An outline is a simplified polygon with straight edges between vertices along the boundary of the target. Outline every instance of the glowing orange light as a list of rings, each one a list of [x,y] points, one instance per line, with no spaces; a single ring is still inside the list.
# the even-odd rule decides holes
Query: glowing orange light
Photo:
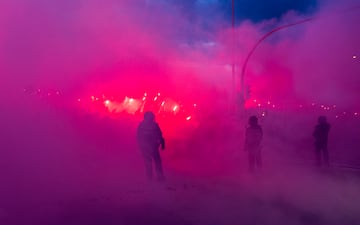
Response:
[[[185,119],[188,121],[192,119],[191,118],[193,117],[189,116]]]

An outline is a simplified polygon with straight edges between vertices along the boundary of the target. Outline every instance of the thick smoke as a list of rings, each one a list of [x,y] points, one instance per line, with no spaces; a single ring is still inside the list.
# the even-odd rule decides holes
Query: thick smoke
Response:
[[[288,104],[328,104],[353,112],[358,109],[359,65],[359,17],[357,1],[327,2],[319,3],[319,10],[308,16],[291,10],[281,18],[258,22],[242,21],[237,24],[233,35],[228,17],[217,11],[220,7],[218,1],[211,1],[207,7],[201,5],[206,1],[183,1],[81,0],[47,1],[14,0],[0,2],[0,67],[2,96],[0,118],[0,174],[2,181],[0,192],[0,224],[104,224],[116,221],[121,224],[172,224],[174,220],[186,224],[236,224],[240,220],[272,224],[287,220],[294,224],[338,223],[344,219],[350,224],[357,219],[358,182],[340,172],[337,179],[321,174],[310,176],[312,160],[312,128],[320,111],[296,111]],[[100,112],[88,112],[76,103],[77,98],[105,92],[115,96],[141,95],[145,92],[159,92],[188,104],[199,103],[200,114],[196,128],[183,131],[173,129],[170,139],[169,125],[174,121],[161,121],[168,146],[162,154],[169,182],[165,192],[158,186],[152,189],[145,185],[142,160],[135,143],[135,119],[130,115],[122,115],[116,119],[99,116]],[[239,117],[227,112],[233,91],[231,64],[236,66],[236,85],[239,92],[240,71],[246,56],[261,36],[275,27],[313,17],[309,22],[275,33],[261,44],[250,59],[245,79],[250,91],[250,101],[255,100],[283,106],[267,113],[262,109],[250,109]],[[260,122],[264,129],[264,174],[259,179],[246,176],[247,159],[242,150],[245,117],[253,113],[265,113]],[[335,163],[356,164],[360,154],[354,150],[358,132],[354,118],[335,121],[334,116],[328,120],[333,124],[330,142]],[[39,96],[27,90],[59,90],[59,95]]]
[[[237,36],[244,37],[238,45],[247,50],[240,52],[246,54],[253,45],[265,33],[275,28],[307,19],[312,19],[306,22],[275,32],[259,46],[251,60],[249,69],[246,78],[255,98],[272,98],[278,101],[295,100],[300,100],[304,103],[315,102],[321,104],[337,104],[347,109],[359,108],[357,90],[359,85],[358,74],[360,70],[358,60],[359,48],[357,40],[360,34],[355,21],[359,21],[359,3],[355,1],[344,1],[339,3],[324,2],[321,6],[319,12],[313,15],[300,15],[291,11],[280,19],[253,25],[246,23],[240,27]],[[246,38],[250,35],[250,42]],[[286,95],[289,99],[284,99]],[[243,54],[239,57],[244,58]]]

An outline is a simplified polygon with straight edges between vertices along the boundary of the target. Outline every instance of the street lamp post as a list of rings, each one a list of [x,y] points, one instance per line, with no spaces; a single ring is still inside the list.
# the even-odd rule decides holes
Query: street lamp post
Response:
[[[232,91],[231,89],[232,102],[235,102],[236,100],[236,83],[235,66],[235,52],[234,54],[235,48],[235,0],[232,0],[232,40],[231,38],[232,42],[231,44],[232,50],[232,54],[231,52],[232,60]],[[230,104],[233,105],[233,104],[234,103]]]
[[[242,99],[244,103],[245,101],[245,97],[247,93],[246,94],[245,85],[245,75],[247,67],[247,65],[251,57],[257,48],[263,41],[276,32],[287,28],[301,24],[314,20],[314,18],[308,18],[310,19],[305,19],[297,22],[284,25],[276,28],[268,32],[260,38],[250,50],[245,59],[242,67],[241,74],[241,89]]]
[[[302,20],[292,23],[283,25],[276,28],[268,32],[259,39],[251,49],[247,55],[244,61],[241,72],[241,77],[240,77],[242,97],[245,103],[246,90],[245,89],[245,77],[247,66],[248,63],[251,57],[257,48],[263,41],[276,32],[277,32],[284,29],[298,25],[317,19],[316,17],[312,17],[307,19]],[[354,5],[354,6],[347,8],[347,9],[335,12],[335,14],[349,13],[360,9],[360,5]]]

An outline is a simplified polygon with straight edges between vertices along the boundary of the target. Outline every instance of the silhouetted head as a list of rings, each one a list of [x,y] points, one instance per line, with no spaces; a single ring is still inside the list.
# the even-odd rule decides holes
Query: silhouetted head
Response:
[[[249,119],[249,125],[252,126],[258,125],[258,118],[255,116],[251,116]]]
[[[147,112],[145,112],[144,115],[144,120],[147,121],[154,121],[155,120],[155,116],[153,112],[149,111]]]
[[[319,124],[322,124],[327,123],[327,118],[324,116],[319,116],[318,120]]]

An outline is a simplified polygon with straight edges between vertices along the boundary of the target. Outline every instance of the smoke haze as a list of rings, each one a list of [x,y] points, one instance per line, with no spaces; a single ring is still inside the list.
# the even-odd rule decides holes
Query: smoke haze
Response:
[[[15,0],[0,2],[0,72],[1,76],[0,147],[0,175],[2,179],[0,191],[0,224],[236,224],[242,222],[249,224],[354,224],[359,220],[359,193],[358,170],[349,170],[344,167],[356,168],[360,163],[360,155],[358,150],[359,118],[360,56],[359,1],[319,1],[315,9],[308,13],[291,10],[281,17],[254,22],[250,20],[237,21],[233,37],[229,17],[222,12],[220,1],[192,1],[68,0],[58,1],[32,0]],[[182,120],[158,118],[167,142],[167,149],[161,153],[168,178],[168,184],[149,184],[145,181],[143,163],[135,142],[135,129],[140,118],[124,113],[112,117],[102,111],[104,107],[86,108],[83,99],[105,93],[121,100],[124,96],[141,98],[145,91],[154,96],[159,92],[182,105],[198,107],[196,113],[191,114],[196,120],[188,125]],[[259,45],[250,59],[245,76],[246,86],[250,89],[247,111],[239,116],[228,112],[233,87],[231,65],[236,64],[236,87],[239,92],[240,72],[247,54],[263,35],[276,27],[314,17],[311,21],[275,33]],[[264,130],[264,168],[260,175],[252,176],[247,173],[247,157],[243,151],[243,139],[248,115],[258,115]],[[326,114],[332,126],[330,133],[329,146],[333,167],[323,173],[313,168],[313,143],[312,134],[318,115]],[[332,106],[332,110],[324,110],[320,105]]]

